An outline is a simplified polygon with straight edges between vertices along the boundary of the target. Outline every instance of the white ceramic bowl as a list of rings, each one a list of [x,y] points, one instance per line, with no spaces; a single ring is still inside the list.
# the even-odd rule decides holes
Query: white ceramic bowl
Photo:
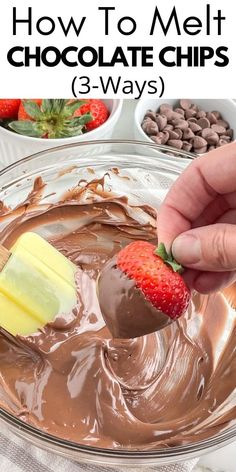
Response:
[[[47,139],[27,137],[13,132],[2,127],[0,127],[0,168],[5,167],[23,158],[35,153],[48,149],[62,145],[93,140],[102,140],[111,138],[114,129],[120,116],[123,104],[123,100],[109,99],[104,99],[103,101],[106,105],[110,113],[108,120],[101,126],[94,130],[79,136],[75,136],[70,138],[54,139]]]
[[[146,135],[141,126],[141,124],[147,110],[151,110],[155,111],[159,109],[160,105],[164,103],[168,103],[174,106],[177,106],[179,101],[178,99],[141,99],[138,103],[135,110],[134,123],[134,135],[136,139],[143,141],[153,142],[150,137]],[[236,104],[233,100],[227,99],[192,99],[192,101],[206,111],[210,111],[217,110],[222,114],[223,119],[229,122],[230,126],[234,131],[234,141],[236,138]]]

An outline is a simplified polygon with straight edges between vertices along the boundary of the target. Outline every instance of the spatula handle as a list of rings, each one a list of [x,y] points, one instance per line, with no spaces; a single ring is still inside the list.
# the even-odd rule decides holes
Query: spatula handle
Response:
[[[11,254],[9,250],[4,247],[5,246],[0,245],[0,272],[2,271],[6,264]]]

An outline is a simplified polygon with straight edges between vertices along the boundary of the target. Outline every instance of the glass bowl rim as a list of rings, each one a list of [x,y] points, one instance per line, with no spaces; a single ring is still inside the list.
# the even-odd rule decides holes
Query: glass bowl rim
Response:
[[[51,152],[61,151],[61,150],[65,149],[90,146],[107,145],[134,145],[149,148],[155,151],[160,151],[161,153],[160,158],[168,160],[176,160],[181,161],[184,159],[191,161],[199,157],[197,154],[192,153],[169,146],[156,144],[151,142],[136,140],[124,139],[101,139],[103,140],[82,141],[67,143],[57,146],[50,147],[46,149],[39,151],[16,161],[0,170],[0,176],[1,176],[7,173],[11,170],[18,167],[20,165],[28,162],[34,159],[38,159],[48,153]],[[176,155],[174,156],[168,155],[168,151]],[[142,156],[145,157],[150,158],[150,156]]]
[[[4,408],[0,408],[0,420],[10,426],[12,431],[20,435],[20,431],[43,442],[45,446],[53,445],[60,448],[62,455],[65,450],[89,455],[92,462],[92,456],[99,456],[103,458],[123,459],[128,461],[143,459],[165,459],[179,461],[186,459],[185,455],[191,454],[191,457],[207,449],[215,450],[220,444],[224,445],[234,441],[236,434],[236,426],[231,427],[209,438],[189,444],[164,448],[155,449],[150,451],[145,451],[122,449],[111,449],[101,448],[94,446],[88,446],[57,437],[26,423],[12,414],[7,412]],[[34,159],[38,159],[46,154],[70,148],[104,145],[124,145],[139,146],[156,151],[168,151],[177,155],[173,157],[163,153],[158,157],[162,159],[162,164],[166,160],[180,161],[184,158],[192,162],[198,156],[169,146],[155,144],[147,141],[114,139],[105,140],[99,140],[69,143],[37,152],[17,161],[6,167],[0,170],[0,177],[6,174],[13,169]],[[143,155],[142,158],[146,159],[155,158],[152,156],[147,156]]]

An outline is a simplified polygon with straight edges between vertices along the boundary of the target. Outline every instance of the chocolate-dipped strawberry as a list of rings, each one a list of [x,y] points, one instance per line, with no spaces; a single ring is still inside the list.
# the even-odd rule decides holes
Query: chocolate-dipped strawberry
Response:
[[[135,338],[161,329],[173,322],[186,312],[190,299],[190,292],[181,275],[183,268],[166,252],[164,244],[160,244],[157,248],[151,243],[144,241],[135,241],[124,248],[115,256],[104,265],[98,280],[98,294],[101,311],[108,327],[114,338]]]

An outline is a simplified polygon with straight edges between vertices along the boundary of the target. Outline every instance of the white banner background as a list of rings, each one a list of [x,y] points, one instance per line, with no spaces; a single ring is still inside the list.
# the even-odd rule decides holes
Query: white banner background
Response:
[[[86,1],[70,0],[60,2],[45,0],[36,1],[14,0],[0,0],[0,96],[12,98],[17,96],[21,98],[34,97],[50,98],[63,97],[68,98],[72,96],[71,84],[74,77],[89,76],[91,88],[90,94],[83,95],[79,92],[87,90],[82,85],[85,81],[76,80],[76,94],[81,97],[104,97],[100,77],[105,81],[110,75],[115,82],[121,75],[120,87],[117,94],[108,89],[107,98],[139,98],[138,88],[142,87],[145,81],[157,81],[157,93],[149,96],[150,87],[144,86],[143,97],[157,98],[161,92],[161,83],[159,76],[163,77],[165,85],[164,97],[219,98],[230,98],[236,95],[236,45],[235,41],[236,23],[236,8],[234,0],[213,0],[209,1],[199,0],[194,2],[187,0],[147,0],[143,2],[124,0],[90,0]],[[114,67],[68,67],[62,64],[52,67],[41,66],[37,67],[33,64],[29,67],[14,67],[7,62],[7,52],[14,46],[29,46],[33,53],[35,46],[45,47],[54,46],[61,50],[69,46],[83,47],[88,46],[94,47],[103,46],[105,60],[110,61],[117,46],[122,46],[129,62],[132,54],[127,52],[127,46],[154,46],[154,67],[140,67],[140,54],[137,67],[125,67],[119,64]],[[215,48],[222,46],[228,47],[229,66],[223,67],[213,66],[216,58],[206,61],[205,67],[187,67],[185,60],[182,67],[169,68],[159,64],[158,53],[164,46],[181,46],[185,53],[187,46],[205,46]],[[178,36],[174,24],[170,28],[166,37],[158,24],[154,34],[149,36],[156,5],[158,7],[164,23],[168,22],[173,6],[176,7],[182,35]],[[132,16],[137,24],[137,31],[130,36],[120,34],[117,28],[117,24],[122,16]],[[26,24],[17,24],[17,36],[12,35],[12,13],[15,5],[18,19],[28,18],[28,7],[32,6],[32,35],[28,36],[28,28]],[[183,21],[190,16],[197,16],[202,22],[201,34],[192,36],[183,32]],[[57,18],[61,16],[66,26],[69,21],[72,15],[77,25],[85,15],[86,19],[79,37],[71,30],[66,38]],[[36,23],[42,16],[50,16],[55,22],[55,31],[49,36],[40,35],[36,29]],[[108,7],[115,6],[116,10],[111,12],[109,24],[110,34],[105,36],[104,12],[97,9],[104,6]],[[222,23],[222,36],[217,35],[217,21],[213,19],[219,9],[226,18]],[[206,34],[206,4],[210,3],[211,17],[211,36]],[[127,80],[132,81],[133,87],[132,94],[125,94],[122,86],[128,85]],[[50,28],[50,23],[45,21],[41,23],[42,29]],[[23,59],[23,53],[17,53],[15,57]],[[174,60],[174,53],[169,53],[167,57]],[[75,58],[75,54],[70,53],[70,58]],[[129,25],[124,23],[124,28]]]

